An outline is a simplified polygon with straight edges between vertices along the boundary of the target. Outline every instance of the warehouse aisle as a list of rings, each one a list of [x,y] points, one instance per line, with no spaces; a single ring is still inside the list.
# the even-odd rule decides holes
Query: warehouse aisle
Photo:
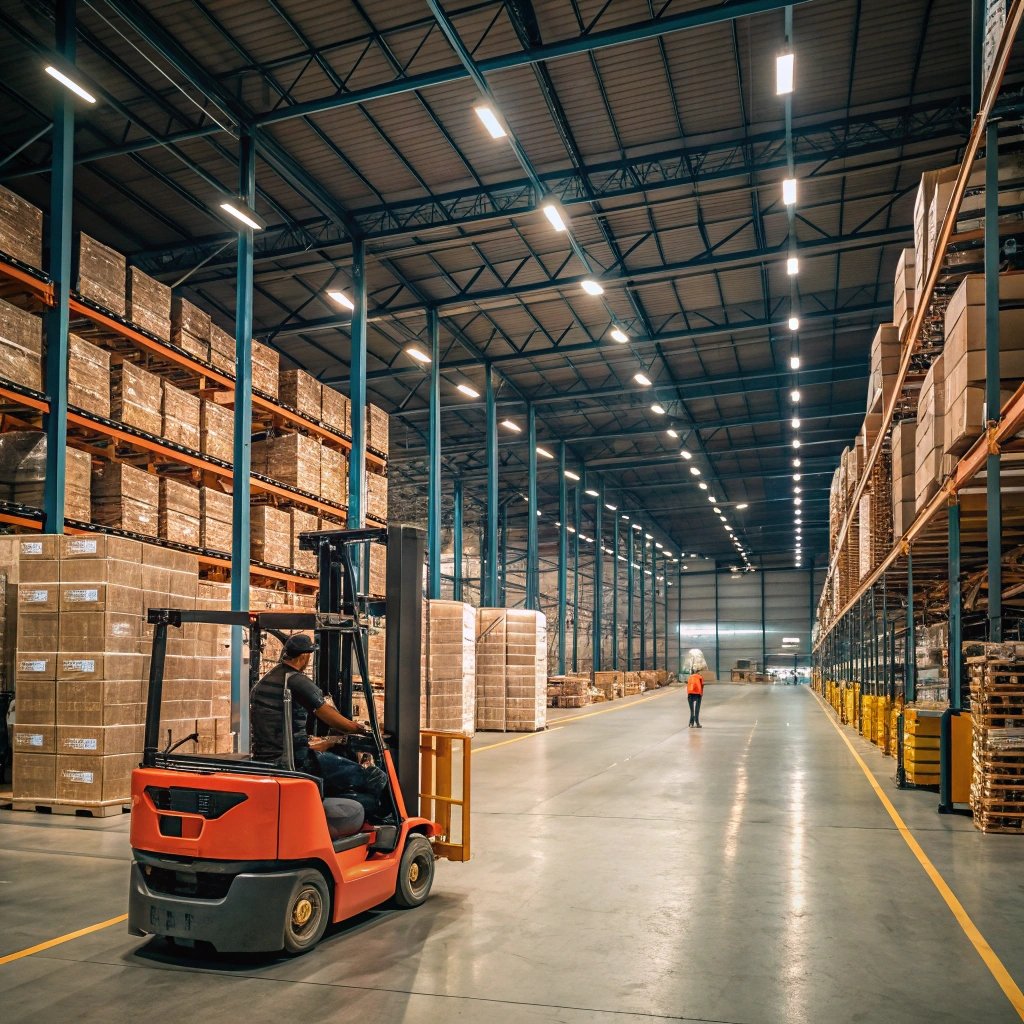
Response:
[[[482,735],[476,743],[474,861],[464,866],[441,863],[432,899],[420,911],[371,914],[332,933],[312,955],[296,960],[173,961],[161,944],[130,939],[120,923],[0,967],[4,1020],[132,1021],[158,1007],[167,1020],[272,1022],[328,1020],[546,1022],[685,1020],[766,1024],[857,1021],[1005,1023],[1019,1019],[908,848],[815,697],[805,688],[721,685],[708,687],[701,732],[686,729],[685,695],[675,688],[635,701],[562,714],[549,732],[525,738]],[[51,819],[0,813],[0,956],[123,912],[127,879],[126,822]],[[1024,980],[1024,916],[1015,837],[981,836],[964,820],[937,817],[930,794],[898,794],[897,806],[1018,983]],[[893,763],[858,745],[881,779]]]

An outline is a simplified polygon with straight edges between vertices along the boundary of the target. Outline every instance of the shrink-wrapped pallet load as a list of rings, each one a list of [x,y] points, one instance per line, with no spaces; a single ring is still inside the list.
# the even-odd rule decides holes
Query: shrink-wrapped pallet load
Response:
[[[200,519],[201,539],[200,546],[205,550],[227,553],[231,552],[232,536],[232,496],[219,491],[211,487],[202,487],[200,491]]]
[[[546,618],[541,612],[524,609],[508,609],[506,615],[506,729],[510,731],[536,731],[546,727]]]
[[[476,729],[504,731],[506,726],[506,610],[497,608],[479,608],[477,614],[476,675]]]
[[[38,269],[42,269],[42,241],[43,215],[41,210],[31,204],[15,193],[0,185],[0,251],[27,265]]]
[[[331,387],[324,385],[322,389],[321,402],[321,421],[329,428],[342,435],[347,437],[351,435],[350,414],[350,403],[348,398]]]
[[[127,273],[127,317],[132,323],[163,341],[171,341],[171,322],[172,294],[170,288],[155,280],[134,267],[129,267]]]
[[[120,422],[158,437],[162,435],[162,397],[161,378],[126,360],[111,369],[111,418]]]
[[[279,385],[279,397],[282,404],[289,406],[310,419],[320,421],[322,411],[322,385],[316,378],[302,370],[292,369],[280,372]]]
[[[893,320],[901,341],[904,339],[915,310],[916,285],[915,274],[915,249],[903,249],[898,258],[894,284],[894,297]]]
[[[226,463],[232,464],[234,460],[234,417],[233,410],[218,404],[210,399],[202,399],[200,411],[200,449],[202,453]]]
[[[235,359],[235,340],[234,335],[211,323],[209,339],[209,362],[217,369],[227,374],[234,375],[236,370]]]
[[[68,339],[68,378],[67,389],[69,405],[104,418],[111,418],[111,388],[110,353],[70,332]]]
[[[944,430],[943,419],[945,407],[944,376],[944,359],[940,354],[934,360],[925,377],[919,395],[915,441],[915,510],[920,512],[937,491],[942,477],[942,465]]]
[[[321,463],[320,468],[320,484],[318,493],[324,500],[341,505],[346,505],[348,501],[348,462],[343,452],[325,445],[320,448]]]
[[[209,314],[180,296],[176,295],[172,299],[171,314],[171,341],[187,353],[204,361],[209,361],[210,355],[211,318]]]
[[[171,384],[166,380],[161,380],[162,435],[165,440],[181,445],[193,451],[199,451],[200,444],[201,398]]]
[[[163,476],[160,480],[159,529],[159,537],[172,543],[192,547],[199,547],[201,543],[201,498],[200,489],[186,482]]]
[[[102,463],[93,471],[92,484],[92,521],[96,524],[154,538],[158,537],[159,511],[159,478],[144,471],[122,463]]]
[[[252,388],[274,400],[278,399],[279,385],[279,355],[274,349],[253,340],[251,345],[252,351]]]
[[[291,566],[291,520],[288,512],[268,505],[253,505],[250,511],[250,543],[251,557],[255,561],[286,568]]]
[[[125,317],[127,312],[126,295],[127,265],[124,255],[81,232],[79,238],[77,288],[82,297],[89,300],[121,317]]]
[[[427,601],[425,620],[426,630],[423,642],[423,686],[425,697],[425,715],[422,724],[429,729],[470,735],[474,734],[476,715],[476,610],[466,603],[444,600]]]
[[[40,317],[0,300],[0,377],[37,391],[43,390],[42,363],[43,324]]]
[[[868,414],[881,414],[891,399],[900,362],[900,342],[898,328],[893,324],[883,324],[878,327],[871,346],[867,408]]]

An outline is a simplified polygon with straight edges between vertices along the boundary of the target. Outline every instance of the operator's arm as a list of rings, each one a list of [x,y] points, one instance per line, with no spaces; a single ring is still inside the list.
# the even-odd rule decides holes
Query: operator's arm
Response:
[[[315,712],[316,717],[333,729],[343,733],[360,734],[365,735],[368,731],[366,727],[343,716],[331,703],[325,702]]]

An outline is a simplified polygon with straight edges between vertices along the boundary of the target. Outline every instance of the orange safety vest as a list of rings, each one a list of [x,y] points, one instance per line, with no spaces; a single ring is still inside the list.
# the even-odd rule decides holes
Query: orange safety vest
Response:
[[[702,676],[698,673],[693,673],[688,677],[687,684],[687,690],[688,694],[703,695],[704,683]]]

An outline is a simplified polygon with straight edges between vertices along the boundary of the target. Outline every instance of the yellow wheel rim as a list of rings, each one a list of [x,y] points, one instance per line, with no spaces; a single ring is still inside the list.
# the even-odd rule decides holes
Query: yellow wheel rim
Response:
[[[313,912],[313,907],[311,902],[308,898],[302,897],[295,905],[293,909],[293,922],[298,928],[303,926],[311,919]]]
[[[415,884],[419,878],[420,870],[418,863],[414,861],[410,868],[409,879],[411,883]]]

